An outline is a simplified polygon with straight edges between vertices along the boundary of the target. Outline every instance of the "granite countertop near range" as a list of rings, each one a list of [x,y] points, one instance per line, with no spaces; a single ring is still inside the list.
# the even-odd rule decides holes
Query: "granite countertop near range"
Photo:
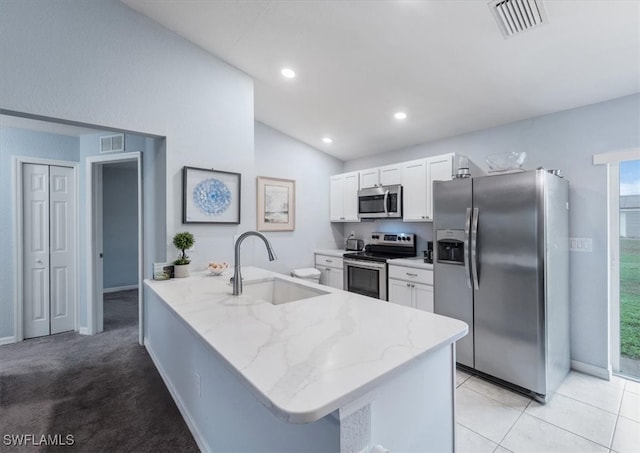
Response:
[[[423,257],[412,257],[410,258],[400,258],[388,260],[389,264],[397,265],[415,268],[420,269],[433,270],[433,263],[425,263]]]
[[[327,249],[323,250],[315,250],[314,253],[317,254],[335,257],[339,257],[341,258],[346,253],[351,253],[354,251],[349,251],[342,249]]]

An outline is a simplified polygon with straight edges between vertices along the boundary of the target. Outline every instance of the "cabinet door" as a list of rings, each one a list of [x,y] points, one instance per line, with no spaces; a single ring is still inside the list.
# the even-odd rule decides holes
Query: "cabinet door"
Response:
[[[388,279],[389,293],[389,302],[407,306],[412,307],[412,292],[411,283],[399,280],[393,279]]]
[[[402,167],[403,201],[403,221],[427,221],[427,181],[426,158],[421,160],[406,162]]]
[[[359,179],[358,171],[351,173],[344,174],[344,195],[343,208],[344,206],[343,215],[343,221],[355,222],[359,221],[358,214],[358,201]]]
[[[389,185],[393,185],[402,184],[402,168],[400,164],[396,164],[392,165],[389,165],[379,168],[379,176],[380,184],[384,186]]]
[[[379,169],[377,168],[362,170],[359,172],[360,184],[360,188],[369,188],[376,187],[379,183]]]
[[[434,297],[433,286],[415,283],[413,286],[413,300],[415,308],[433,313],[434,311]]]
[[[432,220],[433,206],[433,181],[447,181],[452,179],[454,154],[450,153],[445,155],[432,157],[427,159],[427,209],[426,213],[427,219]]]
[[[342,221],[344,218],[344,177],[341,175],[335,175],[330,178],[330,221]]]

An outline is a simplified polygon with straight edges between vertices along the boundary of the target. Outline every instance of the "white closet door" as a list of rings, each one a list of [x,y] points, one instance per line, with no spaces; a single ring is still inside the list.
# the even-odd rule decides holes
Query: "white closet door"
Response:
[[[75,189],[74,172],[72,168],[66,167],[50,166],[50,302],[51,334],[74,330],[74,321],[76,298],[76,284],[75,280],[76,270],[75,258],[76,254],[75,245],[76,234]]]
[[[23,230],[24,246],[23,269],[24,321],[24,338],[30,338],[47,335],[50,333],[49,286],[49,167],[45,165],[24,164],[23,169]]]

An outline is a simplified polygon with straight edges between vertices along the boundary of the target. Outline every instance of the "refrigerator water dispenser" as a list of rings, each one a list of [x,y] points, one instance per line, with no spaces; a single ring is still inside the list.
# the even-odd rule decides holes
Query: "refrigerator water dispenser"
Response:
[[[437,252],[436,257],[438,263],[444,263],[461,265],[465,265],[464,256],[464,230],[452,230],[449,229],[445,230],[436,230]]]

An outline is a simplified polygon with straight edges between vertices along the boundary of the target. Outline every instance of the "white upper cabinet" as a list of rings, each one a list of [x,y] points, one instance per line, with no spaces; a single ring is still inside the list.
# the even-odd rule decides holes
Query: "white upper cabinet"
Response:
[[[403,206],[403,222],[426,222],[433,221],[433,198],[432,189],[434,181],[452,180],[455,169],[456,153],[449,153],[441,155],[347,173],[332,176],[330,184],[331,189],[330,220],[334,222],[358,222],[358,190],[368,188],[401,184],[403,188],[402,202]],[[473,173],[480,170],[472,166]]]
[[[359,172],[348,173],[331,176],[330,181],[330,220],[333,222],[358,222],[358,208]]]
[[[447,181],[452,179],[454,171],[454,163],[455,153],[448,153],[450,154],[441,155],[427,158],[427,210],[426,214],[427,220],[433,220],[433,181]]]
[[[404,162],[402,165],[403,205],[403,221],[427,221],[427,159],[420,159],[414,161]]]
[[[403,206],[403,221],[407,222],[428,221],[433,221],[433,198],[432,193],[433,181],[440,180],[452,180],[454,160],[454,153],[446,154],[402,163]]]
[[[364,189],[367,188],[377,187],[379,183],[379,168],[373,168],[359,171],[360,184],[360,188]]]
[[[379,168],[379,172],[380,184],[383,186],[402,184],[402,168],[401,164],[395,164],[384,166]]]
[[[401,164],[394,164],[381,167],[362,170],[359,172],[360,176],[360,189],[382,186],[402,184],[402,168]]]

